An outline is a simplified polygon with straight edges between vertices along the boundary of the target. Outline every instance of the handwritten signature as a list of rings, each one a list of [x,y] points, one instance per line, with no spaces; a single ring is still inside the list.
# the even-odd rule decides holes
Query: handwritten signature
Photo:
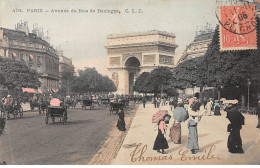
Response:
[[[145,152],[147,151],[147,145],[143,145],[140,142],[130,154],[132,163],[133,162],[143,162],[160,161],[172,160],[174,159],[172,155],[153,156],[145,156]],[[212,146],[205,150],[202,154],[190,155],[189,154],[190,151],[186,149],[180,149],[178,153],[178,157],[179,156],[181,161],[194,160],[211,160],[215,159],[220,160],[220,159],[219,155],[214,154],[214,149],[215,151],[216,147],[217,146],[213,145]]]

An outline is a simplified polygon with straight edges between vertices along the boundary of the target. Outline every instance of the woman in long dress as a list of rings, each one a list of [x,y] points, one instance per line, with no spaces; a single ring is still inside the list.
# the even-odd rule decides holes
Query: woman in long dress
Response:
[[[169,136],[174,143],[177,144],[181,144],[181,123],[176,121],[175,120],[171,128],[170,129],[170,134]]]
[[[218,104],[216,104],[215,107],[214,115],[216,116],[220,116],[221,115],[220,110],[220,105]]]
[[[118,117],[120,117],[118,119],[117,126],[120,131],[124,131],[127,129],[125,127],[124,114],[123,108],[121,108],[118,113]]]
[[[242,140],[240,134],[240,130],[242,129],[242,125],[244,125],[244,116],[240,113],[236,107],[235,107],[230,110],[227,111],[227,114],[226,119],[227,117],[230,121],[230,123],[228,126],[227,131],[231,133],[230,134],[228,137],[228,139],[227,146],[230,153],[244,153],[242,146]]]
[[[168,124],[171,116],[167,114],[162,118],[164,119],[159,120],[158,125],[158,133],[154,143],[153,150],[157,150],[158,153],[167,154],[164,150],[169,148],[168,143],[166,139],[166,124]],[[160,151],[161,150],[163,151]]]
[[[194,150],[199,150],[198,139],[197,124],[198,123],[194,121],[195,117],[196,116],[192,116],[192,119],[188,121],[188,125],[189,133],[188,137],[187,148],[191,150],[192,154],[194,154],[197,152]]]

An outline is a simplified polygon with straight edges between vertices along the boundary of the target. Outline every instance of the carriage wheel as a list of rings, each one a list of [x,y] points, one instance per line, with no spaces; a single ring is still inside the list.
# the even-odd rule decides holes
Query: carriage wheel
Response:
[[[64,126],[67,120],[67,117],[66,110],[63,114],[63,117],[62,120]]]
[[[17,112],[15,110],[13,114],[15,120],[16,118],[17,120]]]
[[[55,117],[52,117],[52,122],[55,123]]]

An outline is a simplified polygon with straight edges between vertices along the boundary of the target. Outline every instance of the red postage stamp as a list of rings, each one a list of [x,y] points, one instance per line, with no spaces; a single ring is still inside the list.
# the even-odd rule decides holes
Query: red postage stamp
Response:
[[[255,5],[243,5],[241,6],[221,6],[220,9],[219,13],[220,29],[220,50],[223,51],[234,50],[238,50],[257,49],[256,23],[255,12]]]

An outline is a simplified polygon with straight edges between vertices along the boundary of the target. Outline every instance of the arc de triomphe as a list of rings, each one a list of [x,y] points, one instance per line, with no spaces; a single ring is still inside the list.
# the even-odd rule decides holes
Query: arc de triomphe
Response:
[[[117,88],[117,94],[127,94],[131,95],[134,94],[133,88],[135,80],[141,73],[145,72],[149,72],[156,68],[160,66],[167,66],[173,68],[174,64],[175,49],[178,47],[175,43],[175,35],[171,33],[164,32],[158,31],[148,31],[150,32],[145,32],[126,34],[109,35],[107,39],[109,43],[105,46],[107,50],[107,68],[109,73],[109,77],[113,80]]]

